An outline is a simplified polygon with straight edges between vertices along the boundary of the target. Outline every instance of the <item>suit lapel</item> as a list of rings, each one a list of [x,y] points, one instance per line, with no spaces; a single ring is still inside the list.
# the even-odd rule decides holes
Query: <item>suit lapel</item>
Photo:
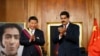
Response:
[[[69,23],[68,27],[67,28],[68,31],[71,27],[72,25],[72,23]]]
[[[35,36],[35,38],[37,38],[39,33],[38,34],[38,29],[36,29],[34,34]]]
[[[69,23],[68,28],[67,26],[67,30],[69,30],[72,24],[73,23]],[[61,27],[63,27],[63,25],[58,26]]]

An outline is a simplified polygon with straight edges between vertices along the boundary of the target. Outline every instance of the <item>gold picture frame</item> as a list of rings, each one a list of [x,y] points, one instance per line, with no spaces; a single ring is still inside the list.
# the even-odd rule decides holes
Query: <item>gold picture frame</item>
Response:
[[[51,48],[50,50],[51,46],[50,44],[51,44],[50,40],[51,42],[50,37],[51,37],[50,34],[51,36],[50,31],[51,26],[58,26],[62,24],[59,22],[48,22],[47,25],[47,34],[48,42],[47,40],[48,45],[47,50],[48,48],[47,52],[47,56],[52,56],[50,52],[51,52]],[[78,25],[80,29],[79,28],[80,33],[79,40],[79,46],[82,47],[82,22],[73,22],[73,23]]]

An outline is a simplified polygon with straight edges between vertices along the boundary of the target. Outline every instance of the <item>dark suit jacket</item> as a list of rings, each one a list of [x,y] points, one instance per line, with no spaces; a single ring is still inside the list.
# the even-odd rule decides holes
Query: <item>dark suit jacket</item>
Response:
[[[20,44],[24,46],[24,47],[23,51],[22,56],[39,56],[39,55],[34,45],[38,45],[43,46],[45,42],[44,40],[44,36],[43,31],[42,31],[38,29],[36,29],[34,34],[35,36],[35,41],[33,41],[30,43],[28,38],[23,32],[21,33]]]
[[[74,24],[70,23],[66,31],[66,35],[63,35],[61,39],[59,41],[59,32],[55,33],[55,37],[53,39],[54,44],[55,43],[59,43],[58,56],[80,56],[79,43],[79,26]],[[62,26],[61,24],[60,28]],[[57,31],[59,30],[54,30]]]

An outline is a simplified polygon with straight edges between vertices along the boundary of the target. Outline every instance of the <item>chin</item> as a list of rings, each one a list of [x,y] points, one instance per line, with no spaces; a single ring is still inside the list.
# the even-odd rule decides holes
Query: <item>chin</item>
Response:
[[[10,52],[9,55],[12,56],[16,55],[18,53],[14,51],[12,52]]]

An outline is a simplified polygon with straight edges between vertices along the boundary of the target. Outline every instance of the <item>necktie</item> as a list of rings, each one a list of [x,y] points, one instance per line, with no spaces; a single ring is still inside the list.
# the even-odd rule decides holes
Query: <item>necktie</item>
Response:
[[[64,36],[65,34],[66,36],[66,25],[63,25],[63,26],[65,30]]]
[[[66,30],[66,25],[64,25],[63,26]]]

